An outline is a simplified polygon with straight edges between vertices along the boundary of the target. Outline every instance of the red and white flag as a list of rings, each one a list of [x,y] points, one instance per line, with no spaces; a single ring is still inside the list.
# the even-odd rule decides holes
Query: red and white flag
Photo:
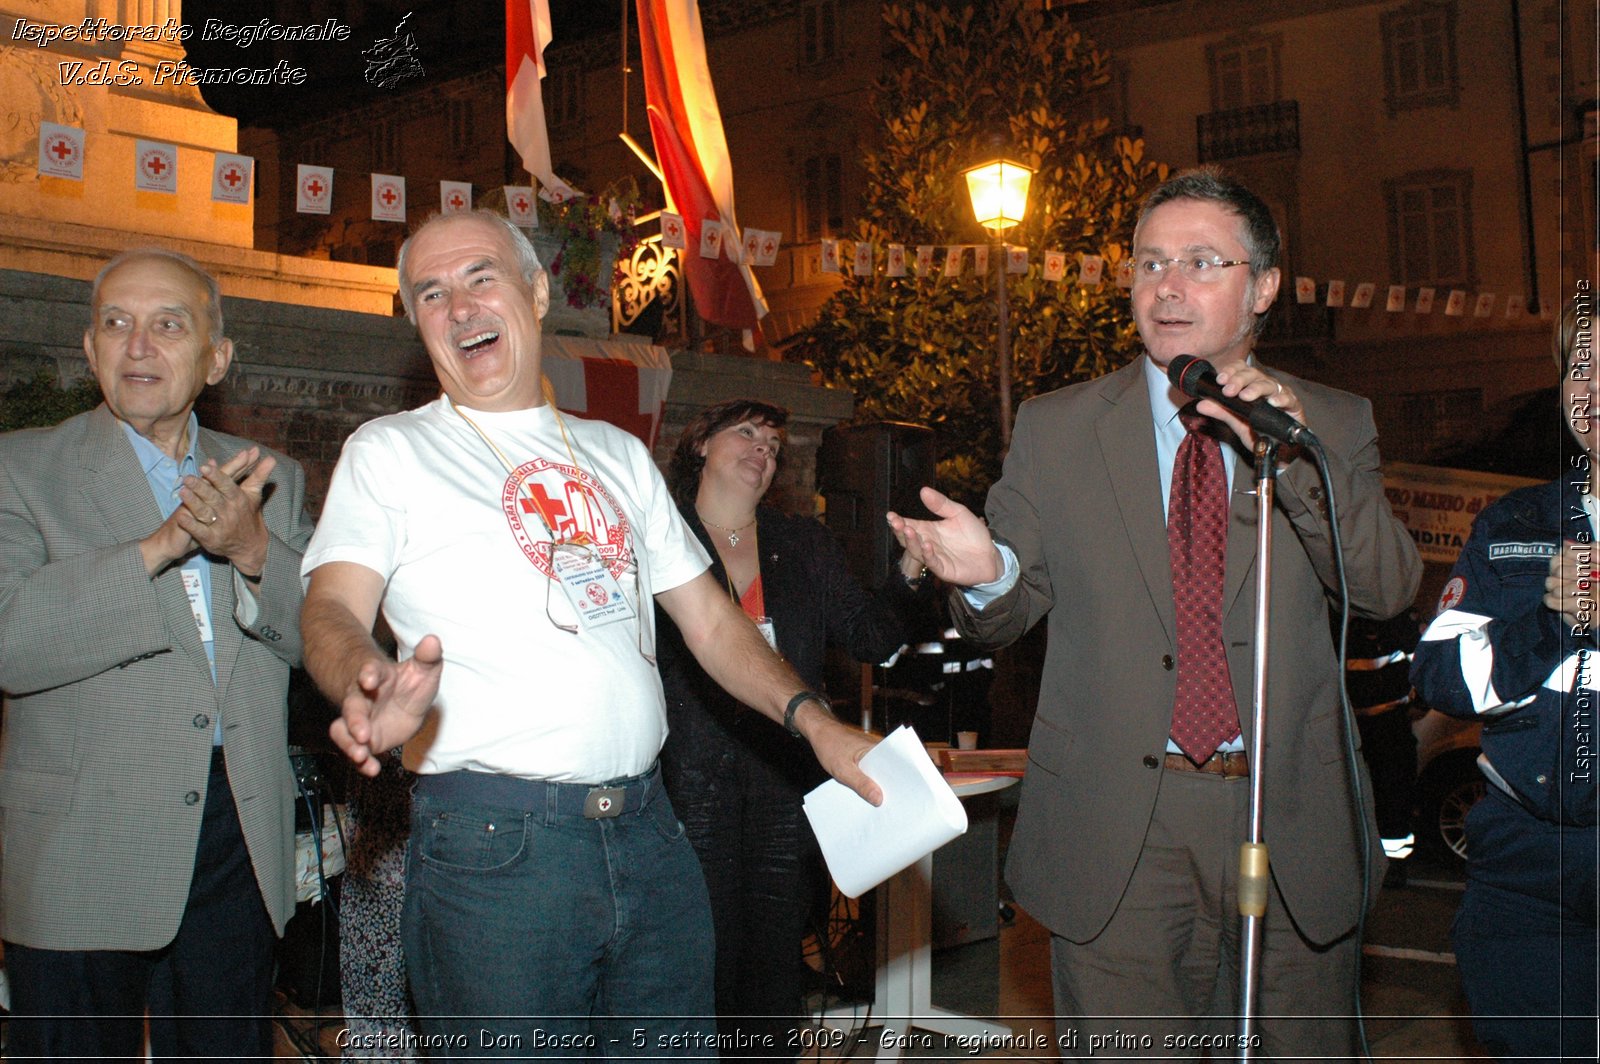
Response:
[[[686,231],[682,219],[678,214],[663,210],[660,215],[660,228],[663,247],[682,249],[686,248]]]
[[[1316,285],[1313,278],[1298,275],[1295,280],[1295,296],[1297,304],[1314,304],[1316,297]]]
[[[934,246],[928,245],[920,245],[916,247],[915,257],[916,271],[919,276],[928,276],[933,272],[934,264]]]
[[[945,277],[952,280],[960,277],[962,272],[964,257],[963,258],[964,245],[952,245],[947,248],[945,263],[943,272]]]
[[[980,277],[987,277],[989,258],[989,247],[985,245],[978,245],[973,247],[974,255],[974,273]]]
[[[892,243],[887,246],[886,265],[886,275],[890,277],[903,277],[907,276],[905,248],[904,244]]]
[[[440,181],[441,208],[441,214],[463,213],[472,209],[473,191],[471,182],[451,181]]]
[[[1390,285],[1387,290],[1386,305],[1386,312],[1393,313],[1403,311],[1406,303],[1406,288],[1401,285]]]
[[[820,261],[819,268],[821,273],[840,273],[839,240],[830,238],[823,238],[820,242]]]
[[[48,122],[41,122],[39,131],[38,172],[43,175],[79,180],[83,180],[85,136],[83,129]]]
[[[1324,304],[1328,307],[1343,307],[1345,303],[1346,289],[1345,280],[1329,280]]]
[[[716,260],[721,253],[724,236],[724,230],[721,222],[714,219],[706,219],[702,221],[699,249],[701,258]]]
[[[1436,291],[1434,287],[1423,287],[1419,289],[1414,309],[1415,313],[1422,314],[1432,314]]]
[[[1525,312],[1524,296],[1512,294],[1507,296],[1504,317],[1509,319],[1520,318]]]
[[[506,0],[506,115],[508,139],[519,155],[526,170],[541,184],[540,195],[554,202],[561,202],[582,195],[553,173],[540,81],[548,74],[543,53],[553,37],[548,0]]]
[[[1099,286],[1103,275],[1104,261],[1101,255],[1080,255],[1080,267],[1078,281],[1079,286]]]
[[[514,225],[524,228],[538,228],[538,216],[532,186],[504,186],[504,191],[508,218]]]
[[[760,265],[757,262],[763,230],[747,227],[744,231],[743,243],[741,250],[741,262],[752,265]]]
[[[697,0],[636,0],[647,108],[657,160],[663,174],[669,206],[683,217],[690,241],[698,244],[703,222],[717,220],[731,237],[730,253],[711,260],[686,255],[683,266],[695,304],[704,320],[746,331],[746,347],[754,348],[754,332],[768,307],[750,265],[734,262],[740,231],[735,212],[732,170],[719,109],[709,71]]]
[[[217,153],[214,158],[212,189],[213,201],[249,204],[252,185],[253,157],[228,153]]]
[[[871,242],[857,240],[854,247],[853,275],[864,277],[872,275],[875,258],[875,247]]]
[[[1007,246],[1005,250],[1005,269],[1008,274],[1027,274],[1029,262],[1029,250],[1025,247]]]
[[[1444,312],[1446,316],[1464,316],[1466,307],[1467,295],[1466,290],[1454,289],[1448,293]]]
[[[178,155],[176,146],[168,143],[135,139],[135,188],[140,191],[158,192],[175,194],[177,190]]]
[[[405,190],[405,180],[403,176],[372,173],[371,178],[371,219],[377,221],[393,221],[402,223],[406,221]]]
[[[1474,318],[1488,318],[1492,316],[1496,297],[1494,293],[1486,292],[1479,294],[1475,303]]]
[[[1370,308],[1375,292],[1375,282],[1361,282],[1356,286],[1350,302],[1351,309],[1365,309]]]
[[[296,209],[298,213],[326,215],[330,213],[333,173],[332,168],[297,164],[297,202]]]
[[[759,237],[754,265],[763,266],[775,266],[777,253],[781,243],[782,233],[775,231],[757,230]]]
[[[1065,278],[1066,257],[1064,252],[1060,250],[1048,250],[1045,252],[1042,275],[1044,280],[1050,282],[1059,282]]]

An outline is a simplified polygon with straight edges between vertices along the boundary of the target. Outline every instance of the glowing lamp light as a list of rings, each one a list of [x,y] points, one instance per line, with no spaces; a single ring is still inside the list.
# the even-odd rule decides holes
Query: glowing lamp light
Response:
[[[1008,159],[1001,158],[972,167],[964,172],[975,216],[980,224],[998,234],[1019,223],[1025,211],[1029,186],[1034,172],[1032,168]]]

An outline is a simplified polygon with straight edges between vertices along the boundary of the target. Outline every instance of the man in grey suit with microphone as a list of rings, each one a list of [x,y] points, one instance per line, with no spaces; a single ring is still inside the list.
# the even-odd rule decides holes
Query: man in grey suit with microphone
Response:
[[[146,1015],[156,1058],[271,1055],[271,949],[292,910],[292,783],[286,744],[286,692],[290,668],[299,662],[300,560],[311,529],[303,513],[304,477],[297,463],[241,439],[201,428],[192,408],[204,386],[222,381],[232,361],[216,281],[186,256],[150,247],[115,256],[95,280],[84,350],[106,401],[56,426],[0,436],[0,686],[6,692],[0,754],[0,931],[13,998],[7,1053],[19,1057],[142,1058]]]
[[[1228,405],[1264,403],[1317,433],[1326,449],[1355,614],[1383,619],[1411,604],[1421,573],[1416,549],[1385,501],[1369,403],[1261,365],[1252,357],[1260,322],[1278,294],[1279,234],[1265,203],[1217,171],[1175,175],[1147,198],[1134,232],[1132,306],[1146,354],[1121,371],[1023,403],[1002,478],[989,492],[985,521],[928,488],[923,497],[939,521],[889,520],[908,549],[951,585],[956,626],[980,644],[1004,645],[1047,618],[1049,640],[1007,876],[1018,902],[1051,930],[1055,1005],[1068,1053],[1155,1057],[1233,1056],[1240,957],[1237,845],[1247,837],[1257,510],[1250,495],[1252,430]],[[1264,786],[1272,878],[1264,921],[1257,1049],[1261,1057],[1346,1057],[1355,1053],[1356,927],[1363,905],[1358,818],[1367,818],[1369,851],[1378,855],[1369,799],[1361,810],[1338,698],[1339,666],[1326,615],[1336,586],[1328,501],[1309,459],[1282,468],[1274,511],[1271,650]],[[1195,408],[1168,383],[1167,368],[1184,353],[1212,362],[1225,403],[1209,398]]]

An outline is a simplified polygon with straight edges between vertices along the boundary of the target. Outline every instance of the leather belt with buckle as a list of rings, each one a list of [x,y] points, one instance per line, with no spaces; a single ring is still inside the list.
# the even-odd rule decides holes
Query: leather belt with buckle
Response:
[[[1227,779],[1245,778],[1249,773],[1248,753],[1242,750],[1228,752],[1218,751],[1204,762],[1197,765],[1182,753],[1169,753],[1165,755],[1164,766],[1167,770],[1187,772],[1199,772],[1217,775]]]

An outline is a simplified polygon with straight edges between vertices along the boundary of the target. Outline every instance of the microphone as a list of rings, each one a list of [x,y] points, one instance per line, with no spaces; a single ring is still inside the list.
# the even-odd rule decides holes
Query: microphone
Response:
[[[1218,382],[1215,369],[1208,361],[1186,354],[1173,357],[1166,372],[1172,385],[1191,398],[1212,400],[1247,422],[1254,431],[1282,443],[1301,446],[1321,446],[1316,436],[1303,424],[1263,399],[1248,401],[1224,394]]]

